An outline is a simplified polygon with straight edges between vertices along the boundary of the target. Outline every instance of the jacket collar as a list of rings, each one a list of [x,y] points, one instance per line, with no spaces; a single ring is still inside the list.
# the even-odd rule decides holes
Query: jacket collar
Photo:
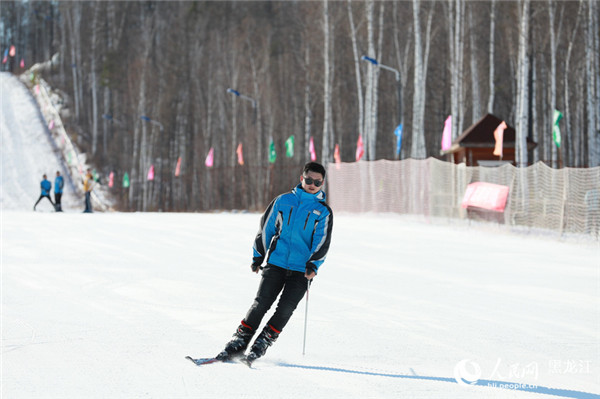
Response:
[[[293,190],[292,188],[292,193],[293,193],[300,199],[305,200],[324,201],[326,196],[324,192],[321,190],[315,194],[311,194],[305,191],[302,187],[301,183],[300,183]]]

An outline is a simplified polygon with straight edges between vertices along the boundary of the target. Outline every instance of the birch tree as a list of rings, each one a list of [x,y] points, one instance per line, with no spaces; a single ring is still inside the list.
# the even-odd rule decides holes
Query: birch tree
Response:
[[[329,7],[328,0],[323,0],[323,48],[324,70],[324,92],[323,96],[324,104],[324,113],[322,139],[322,163],[326,166],[330,159],[330,142],[332,134],[332,106],[331,101],[332,79],[332,72],[330,62],[330,48],[331,36],[329,18]]]
[[[487,112],[493,115],[494,111],[495,83],[495,34],[496,12],[496,0],[491,0],[490,7],[490,22],[489,45],[489,73],[488,80],[489,92],[487,106]]]
[[[426,83],[427,68],[430,40],[430,35],[434,4],[432,2],[429,12],[425,37],[425,48],[423,48],[421,27],[420,20],[420,9],[418,0],[413,0],[414,52],[414,80],[413,103],[412,126],[411,157],[418,159],[426,159],[425,126]]]
[[[597,2],[592,0],[588,0],[588,10],[585,61],[587,89],[586,92],[587,126],[586,128],[588,137],[587,150],[588,148],[588,165],[591,167],[600,166],[600,133],[597,129],[597,120],[599,117],[597,113],[598,105],[596,104],[597,98],[595,93],[596,85],[596,81],[598,78],[598,71],[594,66],[596,55],[595,36],[597,35],[598,27],[596,23],[597,15]]]
[[[529,92],[528,82],[529,72],[529,57],[528,50],[529,40],[530,0],[522,0],[519,4],[520,15],[519,34],[517,81],[517,90],[516,125],[516,141],[515,145],[516,157],[516,162],[518,167],[526,167],[528,162],[527,155],[527,143],[529,112],[528,108]]]

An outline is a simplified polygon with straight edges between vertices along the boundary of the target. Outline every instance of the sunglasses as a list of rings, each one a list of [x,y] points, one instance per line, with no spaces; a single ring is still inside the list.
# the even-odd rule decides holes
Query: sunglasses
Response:
[[[313,183],[316,187],[320,187],[323,183],[323,180],[316,180],[309,177],[304,176],[304,182],[308,185],[313,185]]]

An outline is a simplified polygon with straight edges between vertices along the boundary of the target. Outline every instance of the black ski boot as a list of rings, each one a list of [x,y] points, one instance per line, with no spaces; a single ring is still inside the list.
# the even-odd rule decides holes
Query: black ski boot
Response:
[[[267,325],[262,331],[257,338],[251,348],[250,352],[247,357],[243,358],[241,361],[250,367],[255,360],[263,356],[270,345],[271,347],[278,337],[280,332],[277,332],[271,325]]]
[[[233,336],[233,339],[227,343],[223,351],[216,356],[216,360],[217,359],[221,361],[226,361],[234,357],[241,356],[246,349],[255,332],[253,329],[242,321],[242,323],[237,329]]]

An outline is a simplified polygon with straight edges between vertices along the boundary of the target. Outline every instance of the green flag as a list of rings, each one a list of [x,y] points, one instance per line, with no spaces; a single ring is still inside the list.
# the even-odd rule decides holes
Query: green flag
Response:
[[[128,188],[130,185],[129,177],[127,172],[126,172],[123,177],[123,180],[122,185],[124,188]]]
[[[287,139],[285,143],[286,149],[286,156],[291,158],[294,154],[294,136],[292,135]]]
[[[276,154],[274,142],[272,139],[269,146],[269,163],[275,163],[276,159]]]
[[[556,110],[554,110],[553,123],[553,138],[555,143],[558,148],[560,148],[561,144],[561,134],[559,126],[559,121],[562,119],[563,115],[560,111]]]
[[[97,171],[95,170],[97,169],[93,169],[92,173],[93,177],[93,180],[97,182],[99,181],[99,175]]]

